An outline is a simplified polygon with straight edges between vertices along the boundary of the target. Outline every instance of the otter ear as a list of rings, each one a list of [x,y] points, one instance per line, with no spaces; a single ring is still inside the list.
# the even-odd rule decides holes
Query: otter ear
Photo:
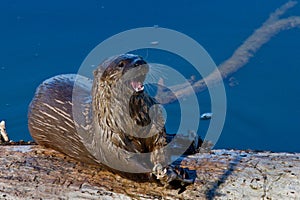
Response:
[[[98,74],[99,73],[97,69],[93,71],[93,74],[95,78]]]
[[[105,71],[106,67],[105,69],[102,65],[100,65],[97,67],[98,68],[94,70],[93,73],[94,77],[98,77],[103,75],[104,74],[106,70]]]
[[[94,76],[97,76],[98,72],[97,70],[94,70],[93,73]]]

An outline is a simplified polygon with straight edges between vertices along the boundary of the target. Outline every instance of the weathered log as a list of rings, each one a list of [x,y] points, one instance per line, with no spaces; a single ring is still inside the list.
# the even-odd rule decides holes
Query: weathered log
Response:
[[[167,189],[154,182],[139,182],[126,179],[100,168],[99,166],[88,165],[74,160],[53,150],[47,149],[37,145],[25,145],[21,146],[1,146],[0,157],[0,199],[99,199],[104,198],[111,199],[115,198],[122,199],[300,199],[300,153],[280,153],[228,150],[213,150],[209,153],[201,153],[186,157],[182,162],[182,167],[188,168],[191,174],[195,174],[196,178],[194,184],[189,185],[185,188],[177,189]]]

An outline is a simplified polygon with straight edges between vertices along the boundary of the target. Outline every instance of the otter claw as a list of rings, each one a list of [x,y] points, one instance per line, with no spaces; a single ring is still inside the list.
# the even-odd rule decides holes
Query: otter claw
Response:
[[[178,166],[174,166],[170,165],[166,167],[164,167],[160,164],[156,164],[158,165],[155,165],[152,171],[152,175],[153,173],[159,181],[166,187],[172,182],[174,181],[178,181],[182,184],[180,185],[191,184],[195,181],[192,179],[190,179],[188,174],[187,170]]]

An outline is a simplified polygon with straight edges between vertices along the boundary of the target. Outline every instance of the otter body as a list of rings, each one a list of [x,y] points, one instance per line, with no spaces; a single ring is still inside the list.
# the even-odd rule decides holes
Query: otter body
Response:
[[[154,166],[166,166],[169,162],[169,158],[163,150],[167,143],[167,138],[162,113],[158,103],[144,91],[144,87],[143,83],[150,66],[139,56],[129,54],[125,54],[110,58],[100,64],[94,72],[94,79],[93,81],[85,77],[72,74],[56,76],[45,81],[39,86],[29,107],[28,118],[29,129],[33,139],[39,144],[54,149],[83,162],[102,165],[119,172],[129,173],[148,173],[152,170]]]
[[[29,129],[32,136],[37,143],[64,153],[82,162],[103,164],[103,162],[112,163],[118,166],[121,162],[127,168],[133,165],[138,167],[138,171],[145,172],[158,163],[165,164],[163,154],[158,150],[166,144],[164,122],[163,118],[159,119],[150,120],[149,111],[150,107],[156,104],[155,100],[144,92],[143,87],[143,82],[148,71],[148,66],[142,58],[135,55],[127,54],[111,58],[103,62],[94,72],[94,81],[78,75],[60,75],[49,79],[45,81],[39,86],[33,99],[29,107],[28,118]],[[153,152],[149,163],[140,163],[132,158],[126,152],[138,153]]]
[[[73,110],[72,95],[75,82],[77,75],[73,74],[68,74],[66,75],[59,75],[45,81],[39,86],[29,107],[28,116],[28,123],[30,134],[37,143],[44,146],[61,152],[69,156],[86,163],[96,164],[97,161],[86,148],[78,134],[73,116]],[[90,98],[90,90],[93,82],[81,76],[83,85],[82,89],[81,98],[78,98],[78,105],[83,104],[86,108],[90,108],[90,103],[86,101]],[[88,122],[82,119],[83,126],[87,124]],[[81,111],[85,111],[83,107]]]

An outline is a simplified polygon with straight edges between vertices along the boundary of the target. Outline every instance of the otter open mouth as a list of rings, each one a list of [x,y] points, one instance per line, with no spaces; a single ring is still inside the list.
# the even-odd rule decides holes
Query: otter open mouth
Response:
[[[130,81],[128,81],[129,84],[135,92],[140,92],[144,91],[144,87],[145,89],[144,84],[145,76],[143,75],[140,76],[132,78]]]
[[[140,92],[144,90],[144,86],[142,82],[138,81],[131,81],[130,84],[132,87],[136,92]]]
[[[135,92],[140,92],[144,91],[144,86],[145,74],[140,71],[134,71],[137,69],[133,69],[129,71],[128,71],[123,78],[126,80],[124,81],[127,86]]]
[[[124,79],[127,85],[128,86],[136,92],[140,92],[144,91],[144,82],[147,72],[148,74],[149,68],[149,67],[146,62],[139,57],[134,60],[129,64],[125,66],[122,72],[123,76]]]
[[[136,92],[140,92],[144,91],[144,82],[146,77],[147,71],[148,73],[148,68],[144,67],[146,66],[140,66],[133,68],[127,71],[124,77],[129,81],[126,81],[127,85],[131,88]]]

